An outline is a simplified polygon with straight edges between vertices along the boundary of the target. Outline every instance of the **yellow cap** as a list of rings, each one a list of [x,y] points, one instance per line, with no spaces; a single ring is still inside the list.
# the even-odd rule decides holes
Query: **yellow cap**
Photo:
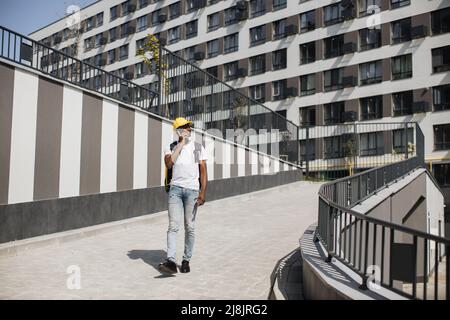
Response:
[[[183,126],[187,124],[190,124],[188,125],[193,126],[193,122],[188,120],[184,118],[177,118],[174,122],[173,126],[174,130],[178,129],[178,128]]]

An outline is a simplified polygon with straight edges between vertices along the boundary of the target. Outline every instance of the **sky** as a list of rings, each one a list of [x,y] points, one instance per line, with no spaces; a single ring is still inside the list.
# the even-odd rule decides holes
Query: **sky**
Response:
[[[71,5],[76,5],[82,8],[98,0],[0,0],[0,25],[22,34],[29,35],[30,33],[64,17],[67,9]]]

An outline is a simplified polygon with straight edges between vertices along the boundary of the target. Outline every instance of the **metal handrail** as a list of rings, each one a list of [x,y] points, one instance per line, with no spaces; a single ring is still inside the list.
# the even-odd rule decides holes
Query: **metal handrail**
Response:
[[[63,80],[80,87],[97,92],[124,103],[128,103],[147,111],[152,105],[158,95],[156,91],[151,90],[95,66],[91,64],[80,60],[60,51],[11,30],[0,25],[1,36],[0,53],[0,58],[2,58],[39,71],[52,77]],[[101,82],[99,86],[94,85],[98,76]],[[56,63],[50,61],[56,59]],[[66,70],[67,74],[63,75]]]
[[[379,283],[383,287],[409,298],[427,300],[430,295],[428,288],[432,289],[434,299],[440,299],[439,287],[444,287],[439,282],[439,267],[445,255],[445,299],[450,300],[450,239],[375,218],[357,212],[350,207],[373,195],[390,184],[407,175],[423,165],[420,157],[416,156],[400,162],[369,170],[351,177],[344,178],[322,185],[319,191],[319,221],[316,233],[316,239],[321,241],[328,254],[326,261],[331,262],[333,257],[362,277],[361,289],[367,289],[367,283],[369,278],[373,277],[368,268],[375,266],[381,269]],[[352,199],[352,181],[356,182],[359,191],[362,186],[368,186],[371,175],[377,181],[383,176],[383,183],[364,193],[359,192]],[[399,261],[395,258],[400,255],[402,250],[409,253],[410,264],[406,261],[401,261],[404,274],[399,274]],[[394,239],[399,233],[405,236],[401,239],[412,238],[412,244],[404,241],[396,243]],[[411,284],[410,293],[398,288],[405,283]],[[419,288],[422,282],[422,295],[418,294]],[[386,263],[389,267],[389,271],[384,270]],[[391,173],[386,179],[387,169]],[[377,241],[377,237],[381,237],[381,242]],[[401,282],[394,284],[395,279]],[[433,249],[434,243],[434,255],[432,259]]]

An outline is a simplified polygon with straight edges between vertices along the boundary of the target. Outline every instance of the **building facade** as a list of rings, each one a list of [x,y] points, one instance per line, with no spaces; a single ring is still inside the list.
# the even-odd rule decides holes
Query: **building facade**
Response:
[[[444,0],[288,0],[221,1],[217,0],[128,0],[101,0],[80,10],[80,36],[72,35],[64,18],[31,34],[32,38],[142,85],[153,86],[158,78],[148,72],[137,52],[144,44],[148,33],[164,39],[167,48],[280,114],[303,128],[348,123],[385,123],[414,121],[418,123],[425,136],[425,160],[441,185],[449,204],[450,200],[450,0]],[[380,150],[388,141],[374,134],[367,136],[359,146],[367,151]],[[310,159],[323,158],[328,148],[325,139],[318,139],[307,152]],[[409,141],[408,133],[392,133],[389,143],[391,151]],[[337,146],[333,141],[329,147]]]

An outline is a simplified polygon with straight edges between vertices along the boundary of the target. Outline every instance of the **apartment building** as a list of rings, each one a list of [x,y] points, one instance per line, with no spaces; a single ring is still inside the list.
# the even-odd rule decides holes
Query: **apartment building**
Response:
[[[149,73],[137,53],[150,33],[161,39],[167,48],[270,108],[303,128],[344,123],[379,123],[417,121],[425,136],[425,152],[426,160],[450,201],[450,0],[252,0],[248,1],[192,0],[101,0],[81,10],[81,35],[73,37],[64,18],[31,34],[33,38],[137,83],[152,88],[156,83],[157,77]],[[366,136],[361,152],[387,152],[380,147],[387,142],[374,133]],[[392,133],[390,149],[401,148],[409,141],[408,133],[400,130]],[[319,148],[312,148],[308,155],[311,159],[324,157],[328,148],[326,144]]]

